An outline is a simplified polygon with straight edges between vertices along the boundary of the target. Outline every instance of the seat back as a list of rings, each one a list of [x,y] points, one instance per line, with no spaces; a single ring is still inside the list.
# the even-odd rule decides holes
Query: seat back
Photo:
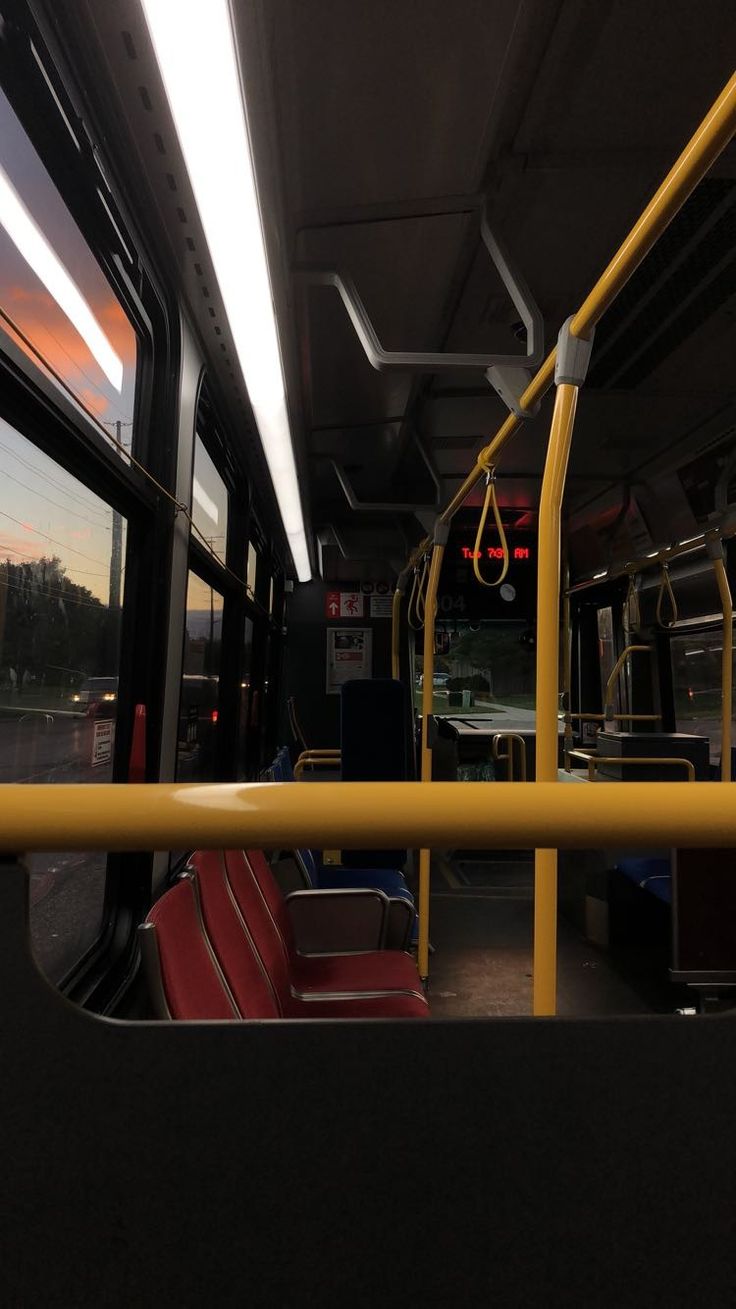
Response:
[[[227,876],[226,855],[221,851],[198,851],[191,857],[190,864],[196,871],[201,908],[204,924],[221,968],[243,1019],[272,1019],[282,1016],[281,1006],[248,924],[237,904]]]
[[[291,962],[296,953],[295,944],[287,907],[265,859],[261,852],[225,851],[225,871],[229,889],[247,928],[282,1013],[287,1015],[291,1008]],[[267,888],[265,893],[254,871],[254,860],[261,868],[263,886]]]
[[[141,930],[141,941],[148,974],[155,994],[160,984],[168,1016],[175,1019],[190,1020],[234,1019],[240,1016],[205,933],[194,887],[190,879],[184,879],[172,887],[153,905]],[[155,951],[151,946],[151,934],[155,942]]]
[[[341,775],[343,781],[404,781],[408,780],[409,752],[406,727],[407,717],[407,689],[400,681],[392,679],[357,679],[343,684],[341,695]],[[346,867],[402,868],[407,858],[406,850],[345,850],[341,859]]]

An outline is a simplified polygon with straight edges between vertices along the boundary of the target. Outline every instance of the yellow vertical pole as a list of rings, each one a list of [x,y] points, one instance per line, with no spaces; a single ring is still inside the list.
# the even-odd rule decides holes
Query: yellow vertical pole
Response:
[[[421,769],[421,782],[430,783],[432,779],[432,746],[430,733],[433,721],[434,687],[433,689],[435,624],[439,578],[449,529],[445,526],[437,524],[425,600],[424,619],[423,670]],[[426,981],[429,974],[430,849],[421,849],[419,856],[419,891],[418,906],[419,922],[418,967],[421,978]]]
[[[392,603],[391,662],[392,678],[398,680],[400,676],[400,633],[402,592],[397,584],[393,594]]]
[[[722,633],[722,722],[721,745],[721,781],[731,782],[732,699],[733,627],[733,603],[725,566],[722,541],[716,537],[706,537],[706,543],[713,566],[719,592],[723,616]]]
[[[541,491],[538,536],[538,569],[536,689],[536,782],[554,782],[558,781],[558,705],[560,626],[561,512],[579,388],[584,379],[593,341],[581,341],[571,336],[569,318],[561,331],[558,343],[555,377],[557,389]],[[553,1015],[556,1011],[557,941],[557,850],[538,848],[535,853],[533,988],[533,1011],[535,1015]]]
[[[570,756],[569,752],[573,746],[573,737],[571,711],[571,676],[572,654],[571,609],[569,590],[570,578],[569,567],[566,563],[564,571],[563,608],[562,622],[563,664],[562,684],[564,695],[564,765],[567,772],[571,770]]]

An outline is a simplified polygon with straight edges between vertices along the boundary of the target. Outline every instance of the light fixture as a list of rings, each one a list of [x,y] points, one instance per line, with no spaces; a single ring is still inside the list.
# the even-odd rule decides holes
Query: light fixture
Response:
[[[597,572],[593,574],[593,580],[599,580],[605,578],[607,575],[608,570],[602,570],[604,571]]]
[[[199,506],[208,518],[217,526],[219,522],[219,512],[216,504],[208,494],[207,494],[195,475],[193,478],[193,484],[192,491],[194,500]]]
[[[21,199],[5,171],[0,166],[0,223],[23,258],[46,288],[83,340],[105,375],[118,393],[123,389],[123,363],[115,351],[81,292]]]
[[[141,0],[236,349],[265,454],[281,516],[299,581],[309,581],[311,571],[287,409],[284,376],[242,91],[228,0],[177,0]]]

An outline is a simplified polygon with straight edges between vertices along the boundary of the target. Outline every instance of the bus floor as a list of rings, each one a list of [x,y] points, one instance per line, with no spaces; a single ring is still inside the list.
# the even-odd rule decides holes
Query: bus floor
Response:
[[[435,852],[432,859],[430,927],[431,943],[429,996],[433,1018],[523,1016],[532,1013],[533,862],[525,852],[512,852],[502,859],[485,858],[459,851],[451,858]],[[565,1016],[623,1015],[673,1012],[679,1000],[665,978],[654,989],[636,987],[618,973],[605,951],[588,942],[570,922],[560,916],[558,923],[558,1015]]]

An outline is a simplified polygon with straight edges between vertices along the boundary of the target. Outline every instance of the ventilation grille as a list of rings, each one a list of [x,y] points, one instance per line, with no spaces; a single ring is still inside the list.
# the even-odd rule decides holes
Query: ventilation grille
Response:
[[[597,330],[592,366],[585,385],[600,389],[629,389],[637,386],[728,299],[736,292],[736,182],[730,179],[709,178],[702,181],[618,297]]]

